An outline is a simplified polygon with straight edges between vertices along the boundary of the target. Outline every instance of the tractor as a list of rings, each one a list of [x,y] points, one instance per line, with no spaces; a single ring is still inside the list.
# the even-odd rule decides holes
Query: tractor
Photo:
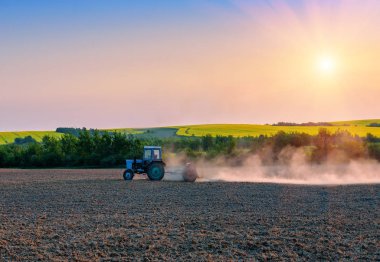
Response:
[[[162,159],[162,151],[161,147],[157,146],[144,146],[144,151],[142,159],[138,159],[134,158],[133,160],[130,159],[126,160],[126,169],[123,173],[124,180],[132,180],[135,174],[147,174],[148,178],[153,181],[157,181],[161,180],[164,176],[165,172],[165,164]]]

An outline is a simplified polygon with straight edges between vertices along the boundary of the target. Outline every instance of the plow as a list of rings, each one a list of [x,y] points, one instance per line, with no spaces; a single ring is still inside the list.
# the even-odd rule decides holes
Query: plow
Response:
[[[145,146],[144,148],[143,157],[140,159],[135,158],[126,160],[126,168],[123,174],[124,180],[133,180],[135,174],[141,174],[146,175],[152,181],[159,181],[164,178],[165,174],[169,174],[181,177],[183,181],[188,182],[193,182],[197,179],[198,175],[197,171],[195,167],[192,163],[187,163],[182,166],[176,167],[171,167],[167,168],[165,163],[162,158],[162,148],[158,146]]]

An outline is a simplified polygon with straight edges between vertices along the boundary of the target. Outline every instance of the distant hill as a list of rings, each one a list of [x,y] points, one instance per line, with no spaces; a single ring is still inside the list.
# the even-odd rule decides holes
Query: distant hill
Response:
[[[114,131],[121,132],[127,134],[131,134],[139,138],[148,138],[152,137],[165,138],[177,136],[176,135],[178,128],[168,127],[155,127],[153,128],[149,128],[133,129],[129,128],[125,129],[108,129],[108,131]]]
[[[218,135],[225,136],[231,135],[237,137],[266,135],[270,136],[275,134],[280,131],[288,132],[304,132],[310,134],[317,134],[320,128],[325,128],[333,132],[340,130],[346,130],[355,135],[358,135],[363,137],[370,133],[376,136],[380,137],[380,127],[367,127],[372,123],[380,123],[380,119],[370,119],[368,120],[338,121],[334,122],[328,122],[334,126],[280,126],[266,125],[244,124],[217,124],[195,125],[164,127],[140,128],[129,128],[103,129],[103,131],[119,132],[135,136],[138,138],[147,138],[151,137],[166,138],[182,136],[203,136],[209,134],[214,136]],[[55,137],[60,137],[64,134],[53,131],[16,131],[14,132],[0,132],[0,145],[14,143],[15,138],[23,138],[27,136],[30,136],[39,142],[43,136],[47,135]]]
[[[244,124],[240,125],[228,124],[217,124],[213,125],[197,125],[180,127],[176,135],[187,136],[204,136],[202,135],[210,134],[214,136],[219,135],[226,136],[231,135],[237,137],[266,135],[270,136],[275,134],[280,131],[283,131],[288,133],[293,132],[302,132],[307,133],[313,135],[317,134],[320,128],[325,128],[333,132],[340,130],[346,130],[355,135],[363,137],[370,133],[376,136],[380,136],[380,127],[354,126],[282,126],[260,125],[252,125]]]
[[[330,122],[331,124],[339,126],[349,125],[354,126],[367,126],[372,123],[380,123],[380,119],[370,119],[366,120],[360,120],[344,121]]]

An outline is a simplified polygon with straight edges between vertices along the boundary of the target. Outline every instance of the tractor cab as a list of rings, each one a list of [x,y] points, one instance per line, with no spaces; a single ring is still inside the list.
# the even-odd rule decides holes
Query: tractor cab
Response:
[[[161,147],[155,146],[145,146],[144,149],[143,160],[148,162],[157,161],[162,161],[162,151]]]

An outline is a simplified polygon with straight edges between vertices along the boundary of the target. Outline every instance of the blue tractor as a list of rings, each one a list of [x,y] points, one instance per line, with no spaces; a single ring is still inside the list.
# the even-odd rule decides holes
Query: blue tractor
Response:
[[[157,146],[145,146],[144,148],[143,159],[137,159],[129,160],[131,159],[126,160],[126,169],[123,173],[124,180],[132,180],[135,174],[147,174],[148,178],[153,181],[160,181],[164,177],[165,171],[165,164],[162,159],[162,151],[161,147]]]

